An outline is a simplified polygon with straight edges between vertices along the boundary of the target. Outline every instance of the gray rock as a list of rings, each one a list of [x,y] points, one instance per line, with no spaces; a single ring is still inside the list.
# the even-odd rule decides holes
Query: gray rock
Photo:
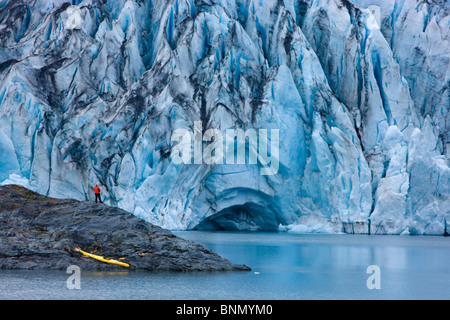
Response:
[[[86,257],[74,249],[78,247],[88,252],[114,259],[125,258],[122,260],[130,265],[129,270],[203,271],[216,271],[251,270],[247,266],[233,264],[202,245],[176,237],[169,231],[146,222],[130,213],[120,209],[88,201],[66,200],[55,199],[40,195],[20,186],[11,185],[0,187],[0,269],[65,269],[70,265],[76,265],[85,270],[119,270],[125,267],[105,263]]]

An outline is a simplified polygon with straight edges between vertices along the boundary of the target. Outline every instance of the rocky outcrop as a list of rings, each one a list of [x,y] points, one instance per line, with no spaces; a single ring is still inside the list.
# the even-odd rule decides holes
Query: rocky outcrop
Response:
[[[111,270],[124,269],[124,267],[100,262],[84,256],[74,249],[78,247],[86,251],[114,259],[121,259],[131,266],[126,270],[208,271],[251,270],[246,266],[233,264],[202,245],[176,237],[169,231],[146,222],[126,211],[103,204],[86,201],[62,200],[46,197],[19,186],[12,185],[0,187],[0,269],[65,269],[71,265],[77,265],[83,270]]]

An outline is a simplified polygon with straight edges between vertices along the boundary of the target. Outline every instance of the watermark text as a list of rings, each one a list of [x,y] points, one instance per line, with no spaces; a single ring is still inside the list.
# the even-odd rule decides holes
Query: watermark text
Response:
[[[208,129],[203,134],[202,122],[197,120],[194,124],[194,133],[187,129],[178,129],[174,130],[171,136],[171,142],[176,144],[172,147],[171,154],[171,161],[175,164],[205,164],[209,165],[220,164],[225,164],[229,165],[238,164],[249,164],[254,165],[258,164],[261,166],[260,171],[260,175],[277,175],[279,168],[279,129],[270,129],[270,139],[268,129],[248,129],[244,131],[243,129],[227,129],[224,133],[217,129]],[[204,146],[204,142],[209,143]]]

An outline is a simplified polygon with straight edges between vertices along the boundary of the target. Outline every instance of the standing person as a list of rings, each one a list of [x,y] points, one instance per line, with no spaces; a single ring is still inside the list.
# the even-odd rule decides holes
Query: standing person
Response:
[[[101,199],[100,192],[101,192],[99,187],[98,186],[97,184],[94,188],[95,196],[95,201],[97,204],[97,199],[101,202],[99,203],[103,203]]]

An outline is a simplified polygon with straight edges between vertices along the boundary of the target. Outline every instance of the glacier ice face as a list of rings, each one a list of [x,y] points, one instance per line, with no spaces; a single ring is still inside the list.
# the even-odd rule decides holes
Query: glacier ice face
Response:
[[[449,69],[450,53],[448,49],[450,45],[449,41],[450,5],[447,1],[409,1],[397,0],[393,1],[377,0],[351,0],[362,8],[371,5],[379,6],[381,13],[381,29],[382,33],[391,47],[395,58],[398,62],[402,73],[408,83],[416,111],[422,116],[422,122],[428,115],[438,128],[439,142],[439,150],[448,158],[450,135],[449,108],[450,104],[449,83]]]
[[[448,101],[448,16],[446,3],[420,5],[417,10],[398,1],[394,7],[383,7],[381,30],[370,11],[361,9],[346,0],[234,1],[91,0],[71,1],[1,1],[0,9],[0,182],[26,185],[43,194],[87,200],[93,200],[92,188],[96,183],[102,187],[105,202],[125,209],[155,224],[172,229],[285,230],[293,232],[338,232],[367,233],[369,225],[373,233],[443,234],[450,218],[448,158],[446,144]],[[279,130],[279,167],[276,175],[261,175],[262,164],[177,164],[171,161],[171,152],[177,146],[171,135],[177,128],[194,132],[196,122],[201,122],[203,132],[213,128],[225,134],[227,129],[258,130]],[[414,56],[414,64],[402,43],[433,48],[442,53],[437,63],[433,63],[430,52]],[[425,9],[431,14],[424,29],[427,36],[412,28],[405,32],[407,22]],[[84,21],[79,28],[72,28],[66,24],[74,7]],[[433,78],[432,85],[424,79],[429,72]],[[421,40],[410,40],[418,33]],[[362,8],[369,4],[359,0]],[[427,84],[419,89],[419,81]]]

